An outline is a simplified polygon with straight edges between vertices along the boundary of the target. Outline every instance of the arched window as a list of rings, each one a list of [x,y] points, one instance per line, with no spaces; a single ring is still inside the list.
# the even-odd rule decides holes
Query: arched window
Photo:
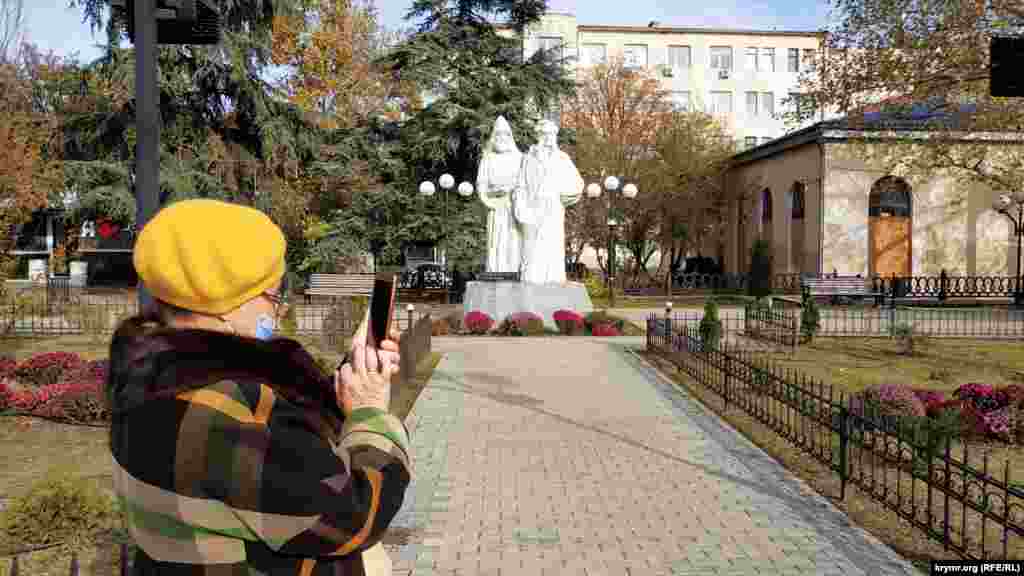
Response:
[[[762,191],[761,205],[762,209],[762,221],[767,222],[772,220],[772,215],[773,211],[772,204],[772,195],[770,189],[767,188]]]
[[[892,176],[885,176],[877,181],[871,188],[869,199],[869,217],[911,217],[912,205],[910,187],[906,181],[898,177]]]
[[[805,195],[806,185],[802,182],[798,181],[793,183],[792,192],[792,219],[803,219],[805,210],[804,206],[805,200]]]

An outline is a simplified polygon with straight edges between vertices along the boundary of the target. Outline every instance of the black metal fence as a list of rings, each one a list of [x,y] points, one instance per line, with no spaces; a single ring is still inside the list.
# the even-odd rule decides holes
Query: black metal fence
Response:
[[[953,276],[944,272],[936,276],[864,277],[864,284],[873,293],[881,293],[887,298],[929,300],[944,302],[950,299],[975,298],[1013,298],[1018,289],[1017,278],[1012,276]],[[743,294],[748,291],[750,280],[748,273],[700,274],[692,273],[673,276],[672,295],[707,292],[722,294]],[[777,274],[772,277],[773,292],[777,294],[800,294],[802,280],[810,278],[828,278],[834,275],[817,276],[798,274]],[[664,278],[639,280],[628,283],[624,290],[625,294],[633,296],[663,296],[665,292]]]
[[[71,289],[68,293],[55,298],[51,290],[41,288],[24,291],[0,304],[0,337],[44,337],[68,335],[110,335],[121,321],[139,313],[138,304],[135,298],[95,296]],[[293,335],[304,337],[343,337],[353,333],[360,318],[353,318],[353,309],[349,299],[313,298],[310,303],[295,303],[292,307],[295,322]],[[395,307],[394,318],[396,327],[410,327],[413,321],[429,314],[433,307],[415,303],[411,315],[404,304]]]
[[[911,420],[886,417],[858,403],[843,391],[774,364],[768,355],[732,348],[726,342],[717,347],[705,346],[695,325],[678,328],[671,322],[660,321],[652,315],[647,321],[647,349],[671,362],[696,382],[722,399],[723,410],[740,409],[834,472],[839,477],[839,499],[845,499],[847,484],[852,484],[949,550],[969,559],[1024,559],[1024,486],[1011,480],[1010,461],[1004,463],[1001,471],[991,465],[985,452],[981,466],[972,464],[970,443],[941,433],[923,418]]]

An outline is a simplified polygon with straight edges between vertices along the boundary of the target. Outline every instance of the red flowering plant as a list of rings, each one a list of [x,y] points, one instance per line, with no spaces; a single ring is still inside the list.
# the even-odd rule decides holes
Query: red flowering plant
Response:
[[[465,315],[463,322],[464,326],[470,333],[478,335],[485,334],[490,331],[494,324],[494,320],[485,313],[478,311],[472,311]]]
[[[116,224],[108,220],[104,220],[99,223],[97,230],[99,236],[104,239],[109,239],[120,233],[120,227]]]
[[[584,327],[584,321],[583,317],[574,311],[561,309],[554,312],[553,318],[561,333],[567,335],[574,335],[583,331]]]
[[[84,363],[83,359],[77,354],[68,352],[49,352],[34,355],[17,365],[13,374],[20,384],[38,387],[42,387],[57,383],[65,373],[80,368]]]
[[[597,323],[593,325],[592,332],[593,336],[609,337],[620,336],[620,333],[613,323],[603,322],[605,323]]]

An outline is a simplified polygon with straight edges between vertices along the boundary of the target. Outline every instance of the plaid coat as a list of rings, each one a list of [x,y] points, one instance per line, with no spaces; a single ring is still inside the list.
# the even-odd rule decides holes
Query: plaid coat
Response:
[[[390,574],[390,563],[378,542],[400,506],[411,477],[407,430],[396,417],[375,409],[360,409],[345,420],[334,402],[333,380],[320,372],[311,356],[297,343],[286,339],[267,342],[201,330],[152,329],[130,319],[113,335],[107,395],[113,411],[110,441],[116,490],[138,551],[132,572],[136,575],[234,576],[238,575],[371,576]]]

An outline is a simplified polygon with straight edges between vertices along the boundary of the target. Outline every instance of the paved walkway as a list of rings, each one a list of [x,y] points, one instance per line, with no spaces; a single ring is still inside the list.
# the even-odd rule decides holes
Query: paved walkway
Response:
[[[783,470],[776,462],[669,385],[626,349],[639,344],[639,339],[435,339],[435,349],[445,354],[409,419],[416,460],[413,484],[386,540],[397,575],[684,575],[768,574],[863,575],[918,574],[910,565],[866,533],[849,525],[842,514]]]

